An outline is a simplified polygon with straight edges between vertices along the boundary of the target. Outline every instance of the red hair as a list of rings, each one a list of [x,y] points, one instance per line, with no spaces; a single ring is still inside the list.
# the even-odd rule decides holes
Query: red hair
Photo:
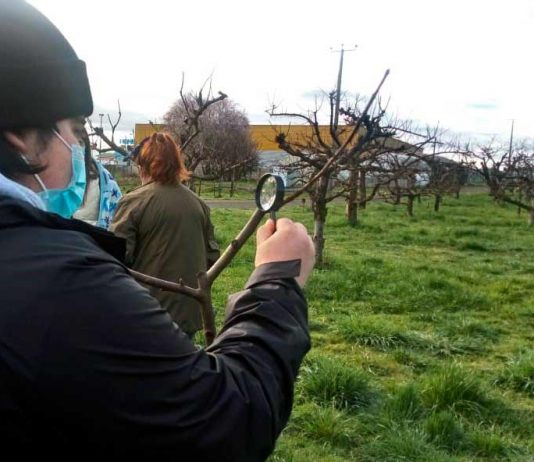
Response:
[[[189,179],[190,173],[186,168],[181,150],[170,135],[163,133],[154,133],[144,142],[141,150],[136,160],[139,166],[157,183],[174,185]]]

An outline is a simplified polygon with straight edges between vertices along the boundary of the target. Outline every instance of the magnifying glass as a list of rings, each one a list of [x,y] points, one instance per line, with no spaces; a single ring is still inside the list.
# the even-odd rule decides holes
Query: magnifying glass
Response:
[[[279,175],[271,174],[265,174],[260,179],[257,186],[255,196],[256,205],[259,210],[266,212],[270,212],[270,218],[274,221],[276,230],[276,212],[281,206],[283,202],[285,188],[283,180]]]

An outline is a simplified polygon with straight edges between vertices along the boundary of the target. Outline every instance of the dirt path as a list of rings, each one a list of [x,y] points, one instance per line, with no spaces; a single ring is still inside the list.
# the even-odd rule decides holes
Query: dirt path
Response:
[[[202,198],[205,202],[211,208],[228,208],[243,209],[250,210],[256,207],[254,200],[240,199],[241,200],[225,199],[210,199]],[[283,207],[289,207],[302,206],[302,203],[300,199],[296,199]],[[344,198],[337,198],[332,202],[339,203],[344,202]],[[311,205],[310,200],[306,198],[305,206],[309,208]]]
[[[230,208],[251,210],[256,207],[254,200],[234,200],[230,199],[226,200],[222,199],[204,199],[204,200],[210,208]],[[295,201],[287,205],[292,206],[300,205],[300,201]]]

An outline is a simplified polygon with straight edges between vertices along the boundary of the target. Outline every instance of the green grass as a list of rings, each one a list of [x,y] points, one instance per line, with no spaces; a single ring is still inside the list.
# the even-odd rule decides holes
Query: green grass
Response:
[[[522,392],[534,398],[534,351],[530,351],[520,355],[513,359],[506,365],[496,381],[496,383],[506,386],[517,391]]]
[[[325,406],[332,406],[336,408],[355,412],[368,407],[376,400],[377,392],[371,383],[368,375],[357,367],[349,365],[327,356],[322,356],[317,358],[308,359],[302,367],[299,388],[304,399]]]
[[[463,368],[456,365],[451,365],[443,368],[430,376],[423,381],[423,388],[422,393],[423,399],[428,407],[436,411],[450,411],[465,415],[485,415],[494,410],[494,402],[488,395],[481,383],[477,375]]]
[[[408,328],[392,320],[384,320],[381,316],[365,317],[352,315],[339,321],[339,328],[341,336],[349,342],[357,345],[368,346],[380,350],[386,350],[399,347],[410,347],[414,349],[424,348],[429,344],[428,340],[416,333],[411,332]]]
[[[205,181],[195,180],[194,183],[195,192],[205,199],[240,200],[253,200],[255,197],[255,192],[256,182],[251,180],[235,182],[232,190],[231,182],[227,181],[220,182],[211,180]],[[138,175],[123,175],[119,173],[115,176],[120,185],[122,192],[126,194],[142,184]]]
[[[427,419],[424,424],[425,431],[427,436],[427,440],[431,442],[436,446],[449,452],[455,452],[459,450],[464,441],[466,436],[463,428],[454,414],[447,411],[442,411],[440,412],[431,414]]]
[[[389,420],[403,423],[415,421],[425,414],[425,411],[419,390],[413,383],[409,383],[398,388],[385,404],[384,415]]]
[[[249,181],[242,180],[234,183],[234,187],[232,191],[231,182],[208,181],[204,181],[195,180],[195,192],[205,199],[220,199],[243,200],[253,200],[255,197],[256,182],[251,180]]]
[[[464,449],[477,458],[489,460],[520,460],[525,461],[532,460],[529,455],[524,453],[513,446],[508,446],[500,436],[491,432],[478,430],[470,434],[464,442]]]
[[[294,410],[287,429],[282,434],[270,462],[407,461],[445,461],[534,460],[534,416],[533,375],[534,353],[534,232],[513,207],[496,205],[486,194],[468,194],[458,200],[446,198],[439,213],[434,213],[430,198],[415,206],[415,217],[408,218],[404,208],[376,202],[360,213],[361,224],[352,229],[346,224],[341,203],[329,208],[326,230],[325,268],[315,270],[306,288],[313,347],[302,368],[296,391]],[[242,288],[252,269],[254,250],[253,238],[216,282],[213,294],[220,324],[227,295]],[[218,238],[223,247],[229,243],[251,214],[245,210],[213,209],[212,216]],[[313,216],[309,208],[293,207],[278,213],[305,223],[309,230],[313,230]]]
[[[293,416],[270,461],[437,461],[534,460],[534,405],[532,372],[534,335],[534,233],[512,207],[498,206],[484,195],[472,194],[458,200],[446,199],[439,214],[433,212],[430,200],[416,205],[414,218],[407,217],[404,208],[373,202],[360,214],[361,222],[356,228],[347,227],[341,203],[330,207],[326,230],[325,268],[315,270],[306,289],[309,305],[313,349],[302,368],[297,386]],[[228,293],[241,289],[252,267],[254,248],[250,241],[213,287],[216,306],[223,307]],[[215,209],[211,211],[220,243],[227,245],[249,216],[248,211]],[[279,213],[305,223],[309,230],[314,229],[311,211],[298,206]]]
[[[311,403],[307,403],[297,408],[286,431],[303,437],[309,440],[321,444],[339,448],[349,450],[356,445],[360,444],[360,436],[357,422],[354,418],[338,409],[334,406],[322,406]]]

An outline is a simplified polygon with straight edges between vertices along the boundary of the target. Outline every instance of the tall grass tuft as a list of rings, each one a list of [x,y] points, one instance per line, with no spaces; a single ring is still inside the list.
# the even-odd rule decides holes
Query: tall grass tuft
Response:
[[[391,397],[386,403],[385,408],[385,413],[390,419],[403,422],[416,420],[422,416],[424,410],[419,390],[412,382],[410,384],[400,387]]]
[[[423,386],[423,390],[422,394],[424,403],[429,407],[437,411],[449,410],[466,415],[480,415],[485,414],[492,409],[494,403],[486,393],[477,377],[469,371],[454,364],[445,367],[433,375],[427,378]]]
[[[290,425],[288,429],[291,432],[296,431],[307,438],[323,444],[349,449],[357,445],[359,436],[357,422],[342,411],[338,410],[333,406],[323,407],[312,403],[308,403],[298,407],[293,414]]]
[[[524,392],[531,396],[534,396],[534,351],[530,351],[521,355],[509,362],[509,363],[504,370],[499,376],[495,382],[501,385],[504,385],[517,391]]]
[[[487,430],[476,430],[469,435],[464,447],[472,454],[478,457],[487,458],[491,460],[509,460],[509,457],[514,453],[513,448],[507,446],[499,436]]]
[[[453,452],[458,451],[465,440],[465,433],[463,428],[454,415],[448,411],[442,411],[437,413],[432,413],[426,420],[424,426],[427,437],[428,440],[438,447]]]
[[[452,460],[445,454],[441,453],[426,441],[424,433],[416,428],[413,429],[403,428],[391,429],[380,437],[372,441],[363,448],[364,452],[361,460],[368,462],[398,462],[402,461],[409,462],[443,462]]]
[[[340,321],[338,325],[341,335],[348,341],[364,346],[368,346],[380,350],[386,350],[400,347],[423,348],[428,345],[426,339],[395,324],[384,319],[363,318],[359,316],[350,316]]]
[[[327,357],[319,357],[312,360],[308,360],[301,370],[301,378],[299,386],[303,396],[321,405],[328,406],[332,405],[338,409],[344,409],[355,411],[368,407],[376,401],[378,395],[377,391],[371,384],[368,376],[358,368],[348,366],[337,360]]]

